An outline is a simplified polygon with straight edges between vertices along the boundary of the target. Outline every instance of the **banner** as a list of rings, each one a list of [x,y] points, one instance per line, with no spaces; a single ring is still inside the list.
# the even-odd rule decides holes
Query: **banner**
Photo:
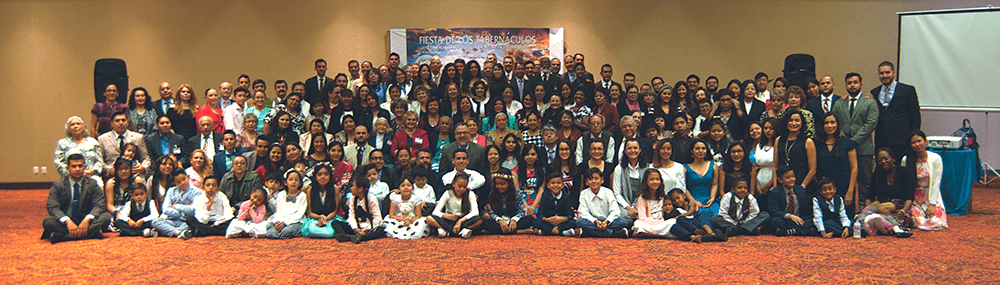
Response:
[[[412,63],[422,64],[429,63],[432,57],[437,56],[445,64],[459,58],[467,60],[476,60],[482,64],[490,53],[496,54],[499,63],[506,56],[514,57],[515,61],[524,60],[531,60],[542,57],[548,57],[563,58],[563,28],[432,28],[430,29],[390,29],[390,51],[400,55],[401,65]]]

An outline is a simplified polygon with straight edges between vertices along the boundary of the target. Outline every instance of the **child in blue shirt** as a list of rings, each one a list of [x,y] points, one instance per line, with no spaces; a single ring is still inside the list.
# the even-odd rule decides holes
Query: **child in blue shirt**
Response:
[[[539,230],[535,233],[542,235],[548,234],[557,235],[561,234],[565,236],[581,236],[582,230],[576,227],[576,222],[574,218],[574,211],[571,205],[571,194],[563,192],[565,185],[561,171],[555,171],[546,175],[546,181],[545,188],[549,191],[544,191],[540,201],[538,210],[537,217],[533,222],[532,226]]]
[[[153,227],[159,231],[163,235],[167,236],[182,237],[183,232],[188,230],[188,226],[185,221],[187,217],[195,215],[195,207],[191,205],[197,197],[203,195],[202,190],[190,185],[188,176],[183,169],[176,169],[170,174],[174,182],[174,186],[168,189],[163,201],[162,213],[159,218],[152,222]]]
[[[851,222],[846,212],[844,200],[842,196],[836,194],[837,190],[833,180],[824,177],[819,183],[820,189],[817,196],[812,199],[812,204],[813,222],[822,238],[842,237],[847,238],[851,233],[850,229]]]

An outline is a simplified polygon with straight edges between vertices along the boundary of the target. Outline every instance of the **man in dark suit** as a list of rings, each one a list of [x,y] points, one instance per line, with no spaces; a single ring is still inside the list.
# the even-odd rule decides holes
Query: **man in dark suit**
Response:
[[[369,153],[368,160],[370,164],[375,164],[375,169],[379,175],[379,181],[385,182],[389,187],[389,189],[393,190],[398,189],[399,185],[399,178],[393,170],[385,167],[385,154],[380,150],[374,150]]]
[[[629,139],[636,139],[640,144],[641,152],[639,157],[652,157],[653,151],[653,145],[649,140],[638,135],[638,122],[630,115],[626,115],[621,118],[620,124],[622,132],[615,137],[613,158],[613,164],[617,165],[625,157],[624,148],[624,142]]]
[[[833,107],[839,99],[840,96],[833,94],[835,85],[833,82],[832,77],[828,76],[824,76],[819,81],[820,93],[818,97],[811,99],[807,102],[806,109],[812,113],[814,117],[814,121],[817,121],[818,128],[822,128],[821,123],[822,119],[826,114],[831,112]]]
[[[269,150],[270,142],[268,137],[263,135],[259,135],[255,142],[255,151],[244,152],[243,156],[247,158],[248,164],[249,169],[256,170],[259,166],[268,161],[269,157]]]
[[[216,153],[223,149],[221,142],[223,137],[222,133],[217,132],[213,132],[214,123],[211,118],[207,116],[204,116],[198,119],[198,124],[200,131],[200,135],[193,136],[187,140],[187,144],[191,149],[192,151],[196,149],[201,149],[205,152],[207,157],[211,158],[215,156]]]
[[[613,72],[613,67],[609,64],[604,64],[601,68],[600,75],[602,80],[595,85],[606,90],[610,90],[610,87],[616,85],[620,87],[622,86],[619,83],[612,80]]]
[[[306,80],[305,83],[306,90],[304,99],[311,104],[314,104],[322,100],[322,96],[321,91],[326,84],[332,84],[334,80],[326,76],[327,64],[324,59],[317,59],[314,63],[314,68],[317,74],[317,75]]]
[[[524,94],[532,91],[530,90],[524,90],[529,87],[525,78],[525,66],[524,62],[517,62],[514,66],[514,70],[513,75],[508,84],[513,87],[514,91],[514,99],[519,101],[523,101]]]
[[[49,215],[43,221],[44,232],[41,239],[49,239],[53,243],[69,240],[92,238],[103,238],[101,231],[111,220],[111,216],[105,209],[106,202],[104,192],[99,188],[94,180],[84,177],[84,173],[86,168],[85,159],[82,154],[72,154],[67,159],[67,165],[68,175],[53,183],[46,205]]]
[[[547,58],[544,57],[539,60],[541,67],[541,73],[529,78],[527,86],[529,94],[533,92],[536,85],[544,85],[546,94],[558,94],[562,81],[560,77],[552,72],[551,67],[551,61]],[[547,97],[543,100],[547,101]]]
[[[157,160],[162,156],[167,155],[172,155],[185,167],[189,167],[188,156],[190,152],[187,148],[187,144],[182,136],[172,132],[170,119],[166,116],[160,116],[157,120],[157,126],[158,132],[151,134],[145,137],[145,143],[150,158],[153,162]]]
[[[896,82],[894,66],[891,62],[885,61],[878,65],[878,75],[882,84],[870,91],[878,105],[880,116],[875,134],[875,148],[888,147],[895,152],[897,162],[910,151],[908,133],[921,128],[921,117],[918,96],[914,86]]]
[[[233,162],[236,157],[242,156],[243,150],[236,147],[237,141],[237,137],[234,131],[230,130],[226,130],[223,134],[221,144],[224,148],[216,153],[213,159],[213,175],[217,178],[221,180],[225,174],[232,169]]]
[[[873,172],[874,162],[874,143],[872,135],[879,121],[879,110],[877,102],[862,93],[862,79],[860,74],[852,72],[847,74],[845,79],[848,96],[834,104],[831,112],[838,119],[843,135],[849,137],[855,144],[858,171],[857,178],[857,189],[858,197],[867,197],[870,178]]]
[[[453,170],[455,166],[452,161],[452,155],[456,149],[462,148],[467,150],[469,158],[469,163],[468,168],[476,171],[480,173],[488,173],[489,169],[486,162],[485,147],[470,141],[470,135],[468,126],[457,122],[454,133],[456,138],[456,142],[445,145],[441,151],[440,160],[439,173],[447,173]]]
[[[157,100],[153,102],[153,106],[157,114],[157,116],[161,116],[165,115],[167,111],[173,103],[172,92],[172,88],[169,82],[162,82],[159,87],[159,92],[161,99]]]

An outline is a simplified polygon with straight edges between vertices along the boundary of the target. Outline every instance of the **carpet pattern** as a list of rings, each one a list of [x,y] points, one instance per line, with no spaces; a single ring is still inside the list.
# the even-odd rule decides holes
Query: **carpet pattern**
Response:
[[[297,238],[288,240],[197,238],[186,241],[174,238],[119,237],[115,234],[105,234],[105,239],[66,242],[54,245],[39,239],[47,190],[0,190],[0,232],[7,234],[0,242],[4,250],[0,254],[0,283],[45,283],[68,284],[103,282],[126,283],[256,283],[260,284],[319,283],[351,284],[368,283],[533,284],[629,283],[654,281],[660,283],[863,283],[896,284],[928,283],[939,284],[970,283],[987,284],[1000,282],[1000,235],[996,230],[1000,221],[1000,206],[992,202],[1000,198],[1000,185],[974,188],[973,208],[967,216],[949,217],[950,229],[934,232],[917,231],[909,240],[883,236],[860,239],[824,239],[817,237],[736,236],[726,243],[698,244],[673,240],[643,239],[609,239],[521,236],[475,236],[471,239],[430,237],[418,240],[380,239],[359,244]]]

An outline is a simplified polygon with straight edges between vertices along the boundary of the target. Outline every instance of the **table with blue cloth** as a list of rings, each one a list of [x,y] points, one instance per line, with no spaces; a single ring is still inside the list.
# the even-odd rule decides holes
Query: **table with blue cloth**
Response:
[[[954,216],[960,216],[965,215],[971,204],[971,189],[972,185],[980,176],[982,169],[980,165],[978,155],[976,150],[948,150],[930,149],[928,150],[938,154],[942,157],[943,169],[941,184],[942,198],[944,202],[946,210]]]

